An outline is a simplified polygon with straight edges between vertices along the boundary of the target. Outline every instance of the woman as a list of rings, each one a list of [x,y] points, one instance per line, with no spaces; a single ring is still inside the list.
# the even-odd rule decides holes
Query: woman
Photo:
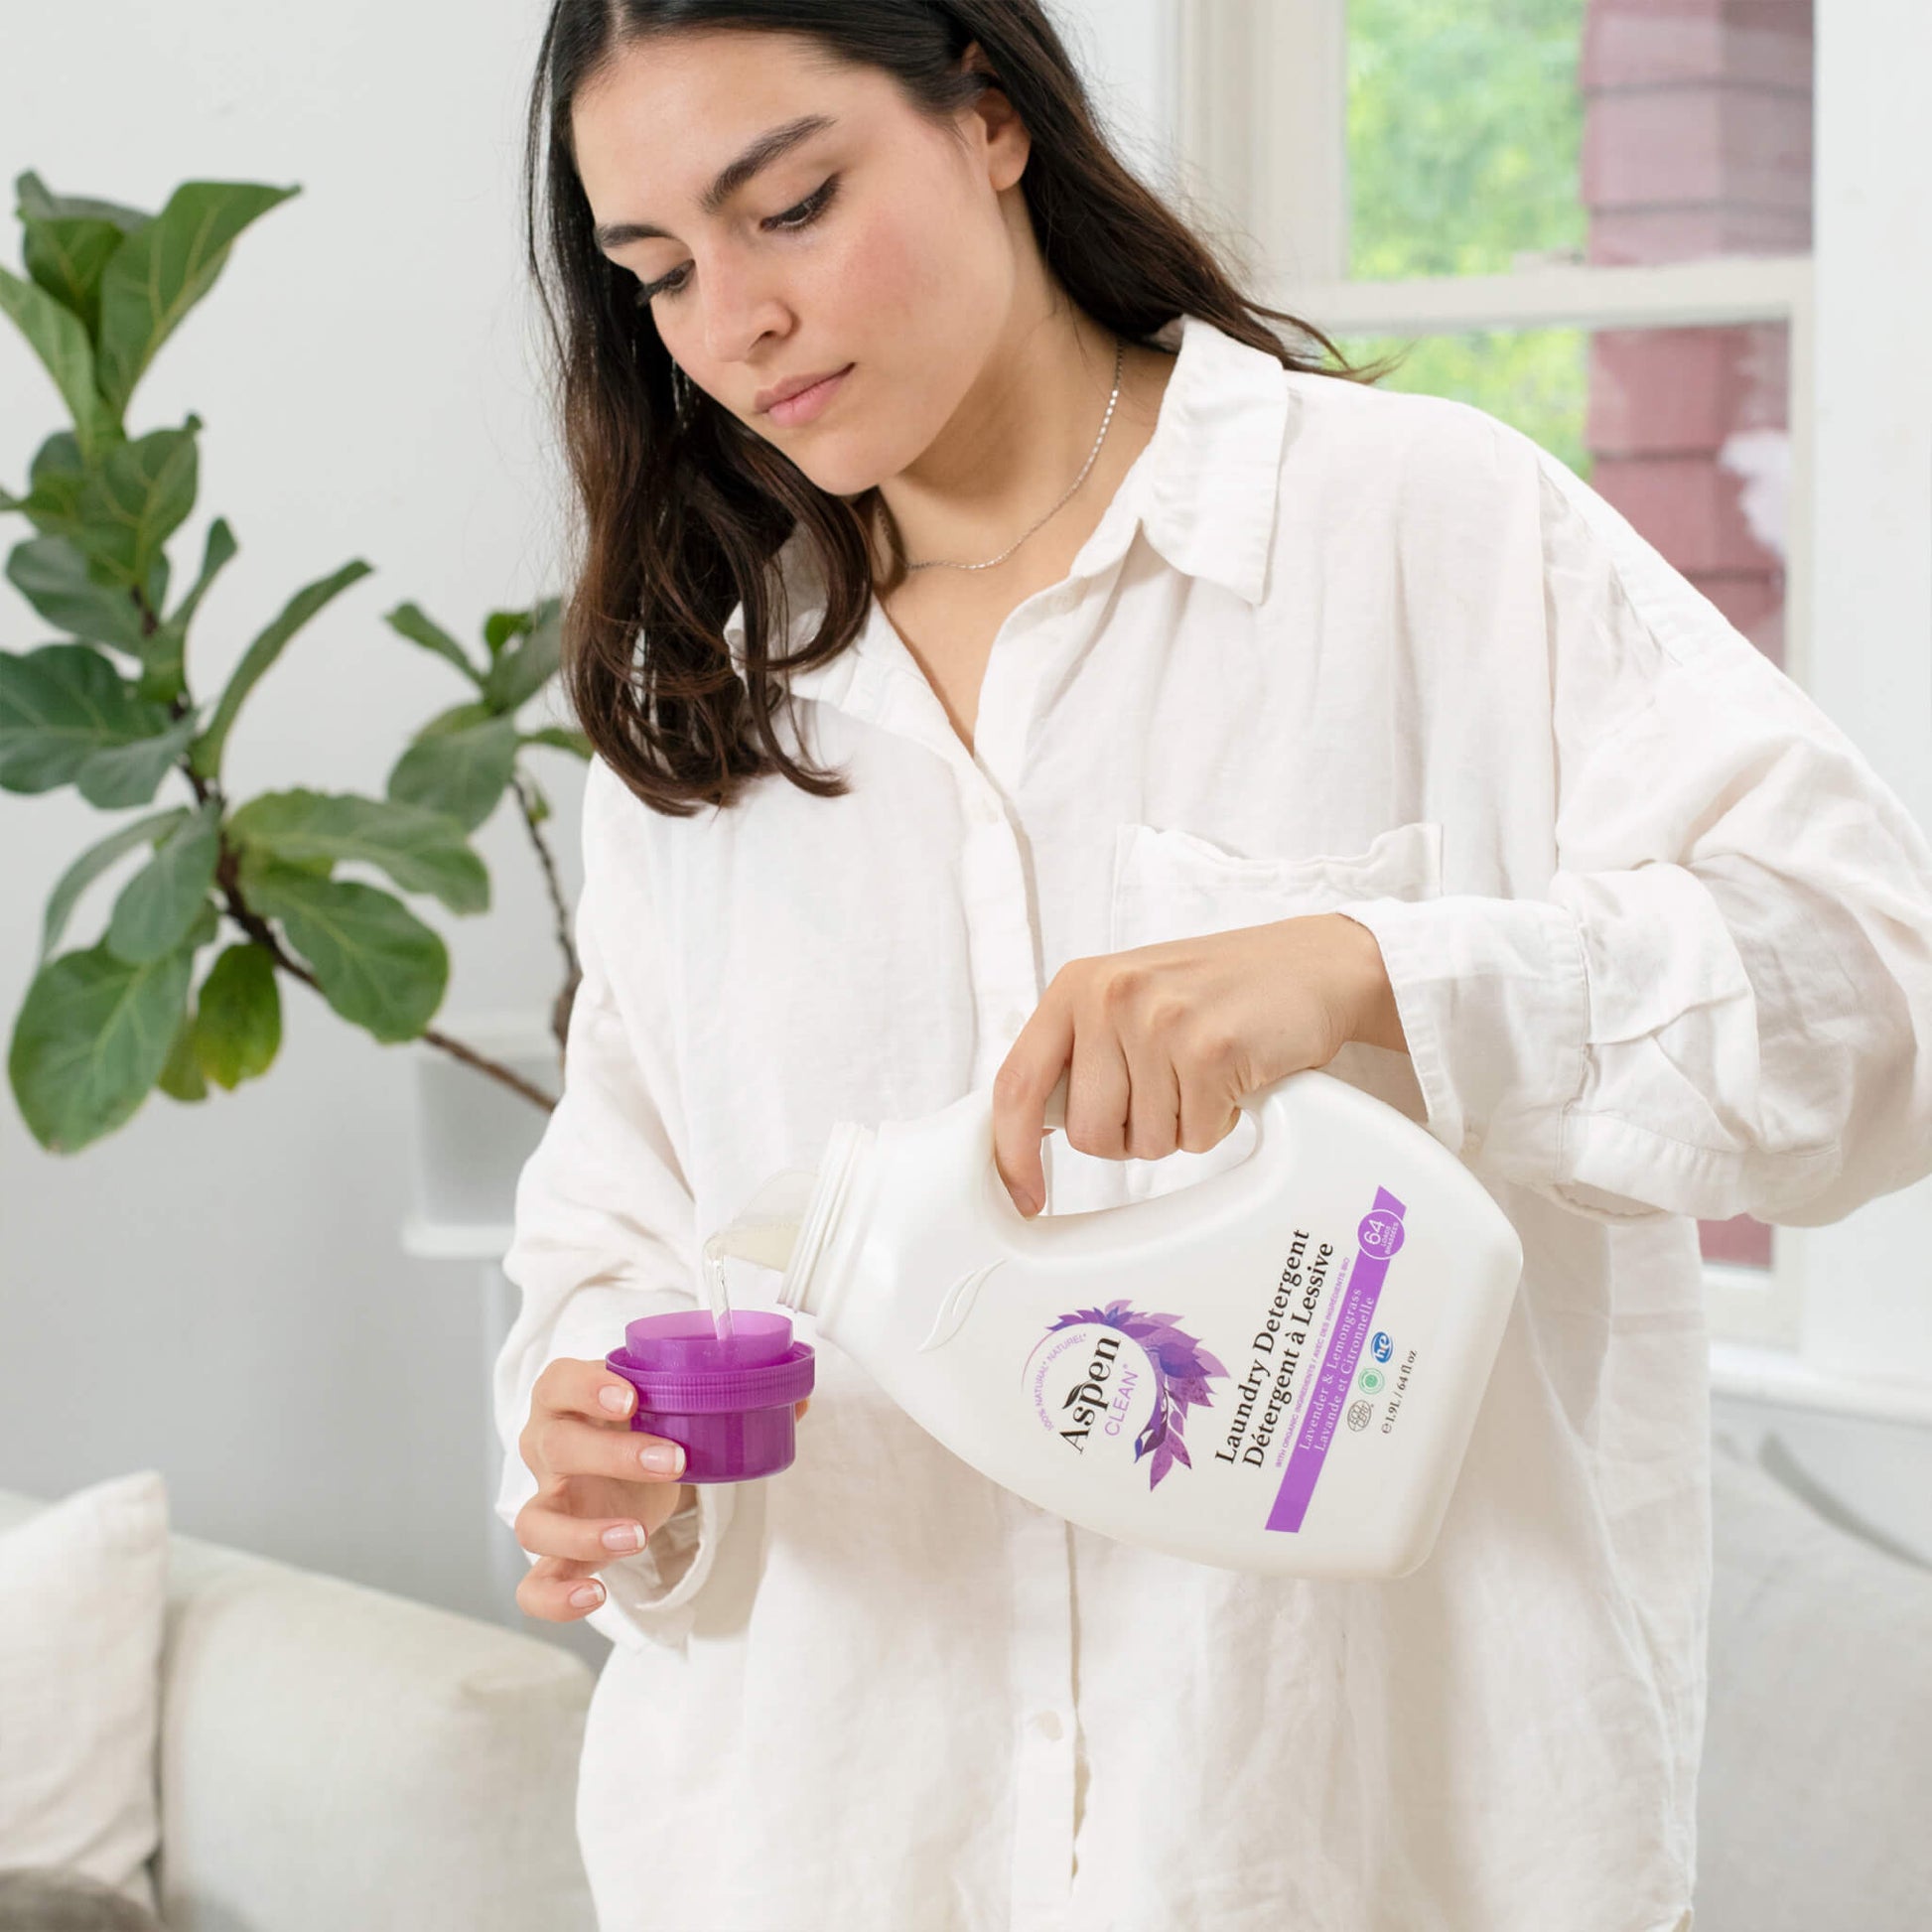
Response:
[[[1695,1216],[1821,1223],[1932,1170],[1932,852],[1901,806],[1825,717],[1575,475],[1481,411],[1357,380],[1315,332],[1255,304],[1105,147],[1062,46],[1034,0],[739,5],[556,0],[533,103],[568,448],[589,538],[568,615],[568,686],[593,744],[566,1091],[519,1184],[508,1272],[525,1299],[495,1370],[504,1519],[533,1560],[518,1602],[610,1636],[583,1745],[578,1830],[604,1927],[890,1932],[1081,1927],[1348,1932],[1683,1932],[1690,1926],[1709,1573],[1707,1349]],[[1235,1574],[1113,1543],[1015,1498],[939,1448],[830,1346],[790,1470],[735,1489],[641,1469],[603,1357],[637,1313],[698,1303],[697,1248],[776,1169],[814,1165],[834,1121],[923,1115],[997,1075],[999,1171],[1027,1207],[1094,1208],[1182,1183],[1242,1156],[1241,1095],[1318,1064],[1422,1120],[1496,1195],[1523,1236],[1526,1270],[1433,1558],[1404,1580],[1338,1584]],[[1067,1135],[1040,1141],[1046,1094],[1065,1070]]]

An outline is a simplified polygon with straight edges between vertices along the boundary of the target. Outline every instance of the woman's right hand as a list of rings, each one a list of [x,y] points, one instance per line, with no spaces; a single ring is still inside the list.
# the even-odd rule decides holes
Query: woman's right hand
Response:
[[[513,1531],[520,1546],[538,1557],[518,1586],[514,1598],[525,1614],[547,1620],[579,1620],[605,1600],[601,1583],[593,1600],[580,1604],[570,1600],[602,1567],[635,1551],[692,1497],[692,1486],[678,1481],[683,1464],[682,1447],[628,1426],[636,1391],[601,1359],[559,1358],[545,1365],[533,1386],[530,1416],[519,1438],[519,1450],[537,1480],[537,1490],[517,1514]],[[658,1471],[642,1465],[640,1451],[668,1449],[672,1466]],[[618,1408],[607,1407],[600,1398],[608,1392],[619,1398]],[[610,1546],[603,1540],[613,1532],[628,1539]],[[802,1418],[810,1397],[797,1402],[794,1415]]]

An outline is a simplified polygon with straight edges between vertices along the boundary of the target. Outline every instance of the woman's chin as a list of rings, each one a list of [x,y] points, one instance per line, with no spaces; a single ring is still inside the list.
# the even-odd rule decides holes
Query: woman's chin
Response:
[[[843,452],[828,437],[826,447],[787,451],[802,473],[824,493],[849,500],[872,488],[888,474],[876,461],[867,461],[862,454]]]

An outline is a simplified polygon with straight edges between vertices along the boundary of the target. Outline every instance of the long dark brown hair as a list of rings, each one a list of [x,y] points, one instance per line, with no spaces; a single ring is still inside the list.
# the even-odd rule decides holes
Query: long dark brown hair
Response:
[[[1128,342],[1142,344],[1186,312],[1299,370],[1374,382],[1390,365],[1356,366],[1312,325],[1243,297],[1218,252],[1123,165],[1098,128],[1080,74],[1036,0],[554,0],[531,88],[525,159],[528,263],[551,335],[555,404],[582,512],[582,554],[563,602],[563,680],[578,721],[600,756],[653,808],[675,816],[735,802],[749,779],[772,772],[821,797],[848,790],[844,777],[793,760],[772,725],[788,670],[818,665],[847,648],[862,627],[874,588],[867,528],[879,514],[899,573],[904,554],[876,486],[846,500],[819,489],[790,460],[676,371],[634,278],[599,249],[572,148],[570,114],[577,92],[634,41],[683,29],[766,29],[813,37],[840,59],[886,70],[916,108],[947,124],[989,84],[1003,91],[1031,135],[1022,186],[1045,265],[1075,306]],[[792,622],[765,565],[800,525],[826,592],[817,633],[789,656],[771,656]],[[731,659],[723,621],[742,598],[746,632],[744,677]],[[1324,353],[1283,345],[1262,318],[1283,322]],[[993,74],[962,69],[960,57],[977,41]]]

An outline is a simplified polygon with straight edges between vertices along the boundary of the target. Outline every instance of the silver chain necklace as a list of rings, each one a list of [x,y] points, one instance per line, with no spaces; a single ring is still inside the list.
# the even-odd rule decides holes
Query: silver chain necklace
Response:
[[[1093,465],[1108,429],[1119,396],[1125,345],[1123,340],[1118,343],[1113,389],[1099,433],[1085,464],[1069,488],[1053,506],[1013,544],[993,558],[978,564],[958,563],[947,560],[923,560],[905,565],[906,572],[933,567],[944,567],[978,571],[990,568],[1002,562],[1057,512],[1078,488]]]

